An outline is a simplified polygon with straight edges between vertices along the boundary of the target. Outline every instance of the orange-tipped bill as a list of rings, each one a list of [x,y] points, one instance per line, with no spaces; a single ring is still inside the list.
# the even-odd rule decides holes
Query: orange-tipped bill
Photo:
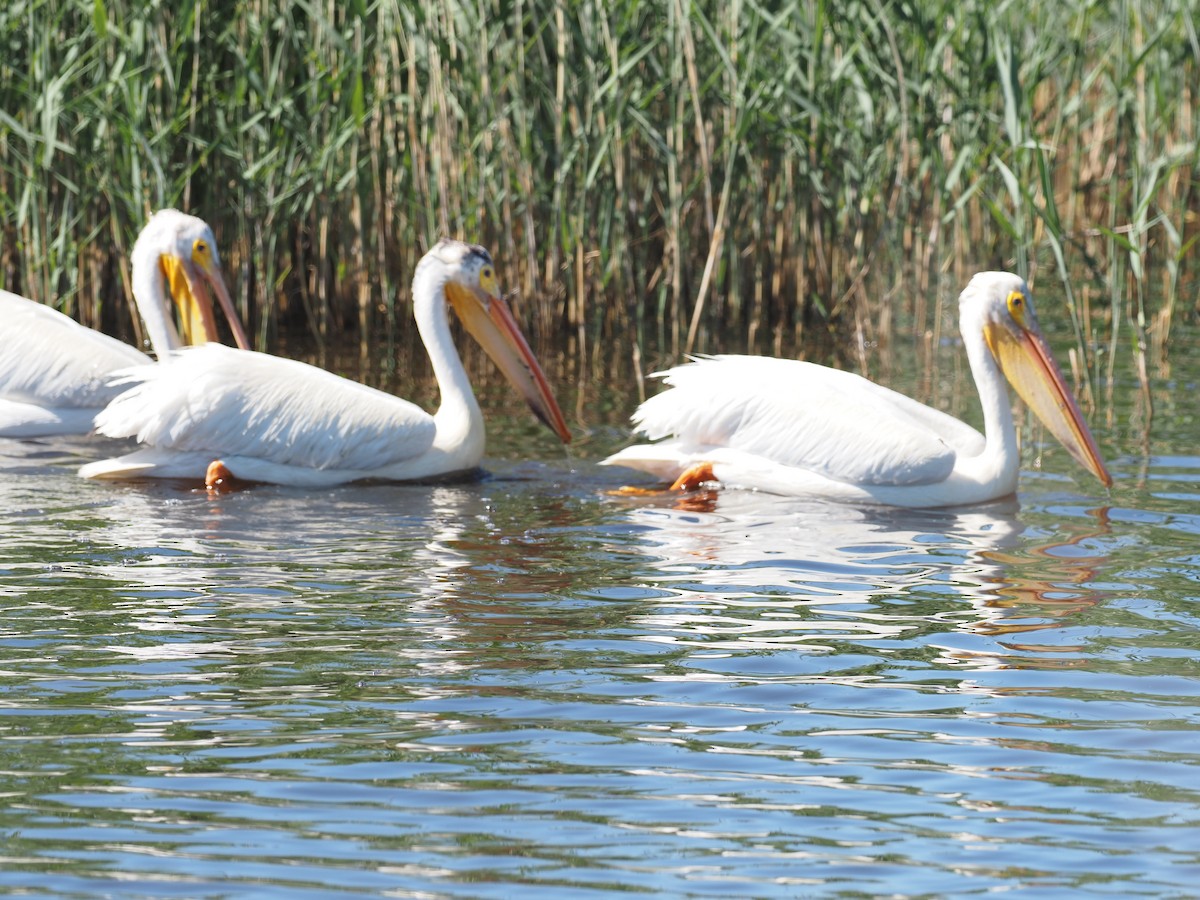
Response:
[[[1084,418],[1050,353],[1048,346],[1040,334],[1022,329],[1015,333],[1004,327],[993,325],[988,328],[986,337],[993,354],[1010,382],[1024,401],[1078,462],[1094,474],[1107,487],[1112,486],[1112,480]]]
[[[165,255],[160,259],[170,286],[170,292],[180,310],[180,324],[184,343],[192,345],[218,341],[218,335],[212,299],[209,290],[210,285],[230,326],[237,346],[243,349],[251,349],[248,338],[218,268],[209,271],[194,263],[172,255]]]
[[[562,412],[551,391],[545,375],[533,354],[506,302],[501,298],[471,291],[452,282],[445,288],[448,299],[466,328],[494,361],[508,379],[520,392],[536,416],[565,443],[570,443],[571,435]]]

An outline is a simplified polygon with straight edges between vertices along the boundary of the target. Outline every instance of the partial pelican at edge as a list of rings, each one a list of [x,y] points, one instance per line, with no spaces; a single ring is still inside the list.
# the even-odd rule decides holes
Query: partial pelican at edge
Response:
[[[26,438],[91,432],[96,415],[125,388],[110,384],[113,372],[152,362],[149,357],[132,346],[84,326],[52,308],[8,292],[0,291],[0,437]],[[134,296],[154,350],[161,354],[187,343],[201,343],[218,339],[209,286],[216,295],[241,347],[249,346],[224,285],[211,229],[201,220],[174,210],[163,210],[153,215],[139,234],[131,255]],[[170,298],[179,307],[183,332],[182,340],[171,319]]]

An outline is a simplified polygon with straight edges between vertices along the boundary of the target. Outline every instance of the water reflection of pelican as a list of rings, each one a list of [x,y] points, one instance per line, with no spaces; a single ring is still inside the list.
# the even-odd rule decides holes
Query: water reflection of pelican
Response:
[[[883,643],[961,632],[991,635],[1047,627],[1028,606],[1048,600],[1060,612],[1062,585],[1090,579],[1102,557],[1070,558],[1059,551],[1086,541],[1095,531],[1031,548],[1014,501],[970,510],[913,510],[840,506],[739,492],[712,493],[707,501],[692,499],[665,507],[660,500],[631,501],[628,516],[639,532],[639,545],[653,568],[651,583],[664,593],[649,601],[654,611],[640,615],[637,621],[652,628],[646,640],[717,650],[780,649],[830,650],[840,641]],[[1066,590],[1073,604],[1086,604],[1079,591]]]
[[[207,659],[259,654],[270,630],[242,627],[255,619],[267,622],[302,621],[312,640],[336,643],[378,637],[362,630],[328,632],[317,625],[325,617],[357,616],[360,604],[370,604],[366,618],[392,629],[391,664],[404,659],[424,674],[449,673],[479,665],[479,648],[569,628],[553,598],[565,594],[576,576],[564,558],[571,550],[567,541],[533,533],[525,489],[535,491],[539,524],[569,528],[579,516],[559,491],[544,490],[536,478],[439,485],[352,485],[318,495],[283,487],[266,487],[252,493],[215,496],[168,483],[149,483],[103,491],[104,501],[78,516],[73,565],[82,565],[89,579],[110,595],[108,608],[121,611],[133,639],[113,642],[108,650],[140,658]],[[95,489],[80,481],[75,489],[82,501],[95,503]]]
[[[1069,619],[1101,603],[1107,594],[1088,586],[1108,559],[1108,551],[1099,541],[1111,531],[1107,508],[1100,508],[1089,512],[1090,523],[1085,527],[1073,526],[1070,536],[984,551],[981,555],[997,565],[998,577],[989,597],[975,607],[981,615],[977,620],[959,625],[960,633],[978,635],[983,641],[941,641],[941,662],[973,668],[1059,668],[1077,666],[1085,661],[1076,653],[1083,648],[1073,643],[1034,643],[1026,638],[1014,640],[1015,635],[1041,631],[1059,633]]]

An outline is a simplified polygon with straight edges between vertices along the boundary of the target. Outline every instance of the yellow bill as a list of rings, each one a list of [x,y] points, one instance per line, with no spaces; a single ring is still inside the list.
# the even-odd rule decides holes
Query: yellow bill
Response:
[[[1006,327],[991,324],[986,331],[988,345],[1007,378],[1024,401],[1077,461],[1095,475],[1108,488],[1113,482],[1086,422],[1051,355],[1044,338],[1038,333],[1018,327],[1015,333]]]
[[[544,373],[528,345],[508,305],[502,298],[471,290],[450,281],[446,287],[447,297],[464,326],[522,395],[536,416],[565,443],[570,443],[571,435]]]
[[[251,349],[249,340],[226,287],[219,268],[215,266],[206,267],[172,254],[164,254],[159,260],[168,283],[170,295],[178,308],[181,336],[184,344],[193,345],[219,341],[212,299],[209,290],[210,285],[217,297],[223,313],[230,325],[237,346],[243,349]]]

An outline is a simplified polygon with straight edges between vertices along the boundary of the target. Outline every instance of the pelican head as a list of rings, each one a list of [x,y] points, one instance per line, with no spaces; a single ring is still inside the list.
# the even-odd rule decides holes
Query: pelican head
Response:
[[[472,337],[480,344],[526,401],[536,416],[566,443],[570,442],[571,434],[542,369],[533,354],[515,319],[507,302],[501,297],[492,257],[484,247],[443,238],[420,261],[414,279],[414,287],[422,282],[432,267],[438,268],[437,279],[443,283],[445,298]]]
[[[132,254],[134,295],[154,348],[160,354],[185,344],[197,344],[218,340],[211,294],[215,294],[239,347],[249,349],[250,345],[224,281],[215,239],[209,226],[203,220],[173,209],[163,209],[152,215],[135,242]],[[182,339],[176,329],[170,307],[172,300],[178,309]]]
[[[981,330],[990,353],[1010,383],[1025,402],[1078,462],[1109,487],[1112,480],[1084,418],[1056,363],[1041,332],[1028,286],[1019,276],[1005,272],[984,272],[975,275],[960,296],[961,327],[965,339]]]

